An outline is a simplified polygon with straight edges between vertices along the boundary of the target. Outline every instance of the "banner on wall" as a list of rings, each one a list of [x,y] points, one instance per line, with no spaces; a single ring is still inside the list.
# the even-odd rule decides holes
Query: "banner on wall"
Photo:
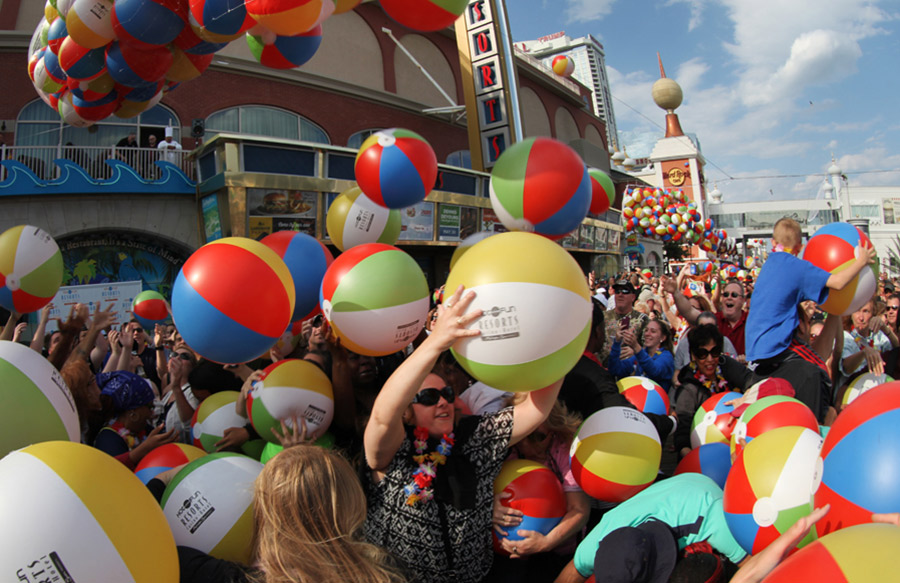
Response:
[[[440,241],[461,241],[475,232],[478,226],[478,209],[474,207],[470,207],[445,204],[440,204],[438,220],[439,231],[438,235]]]
[[[111,304],[116,314],[116,324],[122,324],[130,320],[133,299],[142,291],[142,281],[129,281],[89,285],[67,286],[61,287],[51,302],[52,308],[49,314],[50,318],[45,331],[49,333],[58,329],[58,319],[66,319],[75,305],[80,303],[88,306],[90,314],[94,314],[98,309],[107,310]],[[39,312],[31,313],[29,319],[35,325],[39,317]]]
[[[507,232],[508,230],[502,223],[499,218],[493,210],[489,208],[483,208],[482,211],[481,231],[485,231],[497,233]]]
[[[401,223],[401,232],[398,240],[434,241],[434,202],[420,202],[412,206],[400,209]]]
[[[298,191],[257,188],[247,188],[248,230],[248,236],[257,240],[274,232],[286,230],[298,231],[316,237],[316,221],[318,206],[318,193],[314,191]]]
[[[210,242],[219,239],[223,237],[220,214],[218,203],[218,194],[211,194],[201,199],[201,209],[203,218],[204,232],[206,242]]]

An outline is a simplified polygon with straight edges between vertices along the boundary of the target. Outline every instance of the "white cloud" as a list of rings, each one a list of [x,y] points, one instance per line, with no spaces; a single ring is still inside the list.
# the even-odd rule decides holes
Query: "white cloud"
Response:
[[[567,0],[567,6],[565,10],[566,19],[568,23],[581,22],[589,22],[595,20],[600,20],[611,13],[616,0]]]
[[[707,6],[706,0],[668,0],[665,5],[667,6],[671,6],[679,4],[687,4],[690,10],[690,17],[688,25],[688,32],[692,32],[702,24],[703,13]]]

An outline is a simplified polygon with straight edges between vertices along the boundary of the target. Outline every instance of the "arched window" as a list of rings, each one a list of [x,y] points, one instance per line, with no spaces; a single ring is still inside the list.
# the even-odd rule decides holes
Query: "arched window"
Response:
[[[460,168],[471,169],[472,167],[471,158],[471,154],[469,150],[459,150],[449,154],[446,160],[446,164]]]
[[[368,129],[357,132],[351,135],[348,140],[347,147],[356,149],[360,148],[363,142],[369,137],[373,134],[379,131],[384,128],[376,128],[374,129]]]
[[[272,107],[250,105],[229,108],[213,113],[206,118],[206,132],[209,136],[222,132],[234,133],[304,141],[325,144],[330,144],[330,140],[323,129],[311,121],[293,112]]]
[[[173,129],[173,137],[180,142],[180,120],[173,110],[160,104],[137,116],[127,119],[111,116],[86,128],[73,127],[64,123],[57,112],[40,99],[36,99],[21,109],[18,115],[15,136],[16,147],[41,146],[63,146],[69,144],[81,147],[111,147],[131,132],[136,132],[140,146],[146,146],[149,135],[153,134],[159,139],[163,138],[166,126],[171,125]]]

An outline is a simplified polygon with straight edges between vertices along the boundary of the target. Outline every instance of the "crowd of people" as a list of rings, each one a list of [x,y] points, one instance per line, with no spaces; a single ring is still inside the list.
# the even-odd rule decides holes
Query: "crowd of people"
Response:
[[[179,548],[182,581],[328,581],[403,582],[558,581],[660,582],[671,581],[760,581],[827,511],[825,507],[804,518],[765,551],[750,558],[725,525],[721,489],[703,474],[661,475],[653,485],[616,507],[590,498],[573,477],[568,453],[580,422],[603,407],[634,407],[616,388],[617,379],[638,375],[652,379],[668,392],[673,407],[668,414],[647,414],[674,461],[691,453],[690,423],[701,402],[722,391],[744,392],[765,377],[784,378],[781,390],[807,404],[824,427],[839,414],[842,391],[856,374],[894,374],[900,352],[898,317],[900,298],[885,279],[875,297],[844,321],[818,309],[830,290],[841,290],[873,257],[875,251],[860,247],[854,264],[833,276],[797,258],[801,245],[799,225],[786,218],[775,225],[773,249],[756,282],[707,278],[686,295],[688,272],[647,278],[638,273],[621,273],[605,281],[589,275],[593,306],[586,350],[570,373],[549,387],[524,394],[507,393],[474,380],[448,352],[457,339],[477,336],[480,311],[470,309],[475,293],[463,289],[447,290],[427,327],[406,351],[379,359],[346,350],[321,316],[308,320],[297,339],[288,332],[265,357],[249,363],[222,366],[195,354],[172,325],[149,328],[106,309],[90,314],[85,306],[75,306],[52,334],[45,333],[51,307],[43,308],[31,345],[59,369],[73,395],[81,423],[82,439],[132,468],[152,449],[170,442],[191,442],[190,420],[203,398],[223,390],[249,391],[264,365],[286,358],[303,358],[319,366],[332,380],[334,395],[333,450],[312,444],[322,436],[295,422],[278,435],[286,449],[267,463],[255,486],[252,565],[240,565],[218,560],[190,548]],[[517,539],[505,537],[524,520],[522,512],[505,504],[507,493],[494,494],[494,482],[505,459],[534,459],[553,471],[565,495],[566,513],[548,533],[519,529]],[[250,423],[227,430],[217,448],[235,451],[257,435]],[[17,341],[23,330],[12,313],[0,339]],[[158,476],[147,485],[158,496],[178,468]],[[897,515],[874,517],[897,524]],[[765,395],[753,391],[743,404]]]

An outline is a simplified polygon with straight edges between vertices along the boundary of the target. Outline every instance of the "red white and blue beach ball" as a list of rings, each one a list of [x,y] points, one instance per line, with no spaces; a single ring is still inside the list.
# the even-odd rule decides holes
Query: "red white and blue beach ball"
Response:
[[[393,209],[399,209],[411,206],[423,200],[434,187],[437,176],[437,159],[432,147],[423,137],[409,130],[395,128],[377,132],[365,140],[359,150],[355,163],[355,174],[358,185],[367,196],[377,204]]]

